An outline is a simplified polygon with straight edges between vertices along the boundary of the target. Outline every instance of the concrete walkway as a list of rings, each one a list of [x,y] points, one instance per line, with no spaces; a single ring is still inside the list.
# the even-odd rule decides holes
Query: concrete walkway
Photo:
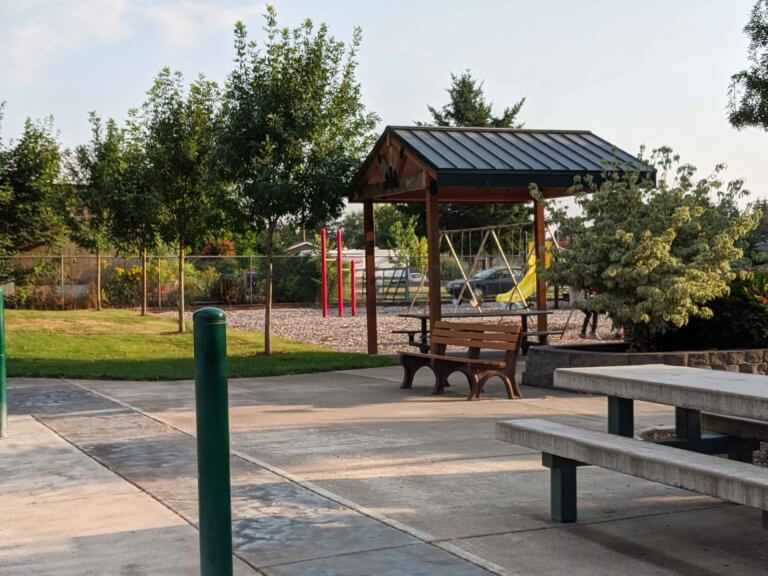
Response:
[[[430,375],[419,373],[414,391],[398,390],[399,368],[269,378],[235,380],[230,383],[233,456],[233,524],[237,557],[268,575],[457,575],[502,574],[591,576],[630,573],[638,575],[691,575],[768,574],[768,545],[757,511],[599,469],[580,470],[580,522],[576,525],[553,525],[548,519],[548,476],[537,453],[494,440],[493,423],[500,418],[540,416],[599,430],[605,429],[605,399],[525,388],[526,400],[504,401],[500,384],[487,390],[493,399],[473,403],[463,401],[466,385],[458,379],[447,396],[430,396]],[[66,451],[104,474],[92,483],[139,487],[135,494],[174,519],[176,530],[186,530],[190,550],[194,547],[196,514],[193,391],[191,382],[82,382],[14,380],[9,394],[15,414],[34,414],[39,424],[27,418],[13,419],[11,431],[15,438],[20,422],[42,431],[67,447]],[[10,536],[0,531],[0,574],[8,557],[21,566],[44,566],[38,574],[85,573],[57,571],[53,553],[40,558],[37,542],[45,539],[45,506],[28,513],[31,524]],[[143,547],[144,563],[131,572],[118,571],[134,561],[117,553],[110,574],[195,573],[196,552],[189,552],[175,572],[157,567],[185,549],[180,541]],[[672,424],[671,409],[638,402],[636,422],[639,428]],[[120,514],[97,503],[82,512],[86,524],[101,513]],[[1,441],[0,459],[21,458],[18,445]],[[24,504],[0,499],[2,517],[15,516]],[[23,493],[24,480],[14,482],[0,476],[0,494],[8,493],[7,482]],[[90,552],[78,555],[80,562],[91,561]],[[70,529],[70,538],[76,542],[80,530]],[[110,533],[123,530],[110,522]]]

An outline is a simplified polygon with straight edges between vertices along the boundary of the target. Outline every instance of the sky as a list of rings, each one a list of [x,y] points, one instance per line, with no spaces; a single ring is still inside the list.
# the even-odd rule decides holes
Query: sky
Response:
[[[496,112],[526,96],[520,118],[529,129],[587,129],[633,154],[644,144],[650,148],[668,144],[706,176],[717,163],[728,164],[728,178],[744,178],[753,198],[768,198],[768,133],[753,129],[735,131],[727,121],[727,93],[730,76],[745,67],[748,41],[742,30],[754,0],[567,0],[383,1],[363,0],[275,0],[280,25],[295,26],[305,18],[327,23],[334,37],[349,40],[356,25],[363,28],[363,44],[359,56],[359,74],[366,106],[381,117],[381,126],[428,120],[427,105],[443,106],[451,73],[469,69],[482,81]],[[53,115],[63,144],[70,147],[89,139],[88,111],[123,120],[130,108],[140,105],[156,73],[164,66],[182,70],[189,79],[200,73],[222,83],[231,68],[233,23],[244,20],[253,38],[262,39],[264,2],[196,0],[0,0],[0,101],[7,102],[1,135],[6,142],[19,134],[25,118]]]

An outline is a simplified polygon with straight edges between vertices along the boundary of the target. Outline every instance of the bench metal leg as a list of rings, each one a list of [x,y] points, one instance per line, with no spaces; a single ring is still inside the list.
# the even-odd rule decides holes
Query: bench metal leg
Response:
[[[550,468],[551,484],[551,517],[554,522],[568,523],[577,521],[577,470],[579,462],[545,453],[542,455],[543,465]]]
[[[610,396],[608,398],[608,429],[609,433],[634,438],[634,404],[632,399],[621,398]]]
[[[676,436],[690,441],[701,440],[701,416],[700,411],[675,407],[675,428]]]
[[[768,511],[762,511],[762,528],[768,530]]]

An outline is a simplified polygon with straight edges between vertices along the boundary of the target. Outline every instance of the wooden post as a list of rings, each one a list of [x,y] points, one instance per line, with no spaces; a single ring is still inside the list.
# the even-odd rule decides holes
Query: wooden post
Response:
[[[375,248],[374,215],[373,202],[367,199],[364,203],[363,212],[365,260],[365,287],[366,309],[367,338],[368,354],[378,354],[377,319],[375,273]]]
[[[427,271],[430,321],[430,331],[434,331],[434,323],[441,319],[441,292],[439,214],[438,208],[439,202],[439,192],[437,184],[433,179],[426,191],[426,227],[428,246],[428,267]],[[430,337],[430,349],[433,354],[437,350]]]
[[[534,200],[534,240],[536,255],[536,302],[538,310],[547,310],[547,285],[543,278],[542,273],[545,269],[546,259],[545,231],[544,210],[542,201],[538,200]],[[537,317],[537,330],[547,330],[547,315],[542,315]]]

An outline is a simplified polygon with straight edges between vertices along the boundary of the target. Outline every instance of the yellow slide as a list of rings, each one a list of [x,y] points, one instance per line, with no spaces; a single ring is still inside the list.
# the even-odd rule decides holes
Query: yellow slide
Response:
[[[496,296],[496,302],[503,304],[523,304],[525,300],[533,296],[536,290],[536,258],[532,243],[529,246],[529,256],[526,268],[526,272],[522,279],[518,282],[518,287]],[[551,243],[546,241],[545,266],[549,267],[551,260]]]

